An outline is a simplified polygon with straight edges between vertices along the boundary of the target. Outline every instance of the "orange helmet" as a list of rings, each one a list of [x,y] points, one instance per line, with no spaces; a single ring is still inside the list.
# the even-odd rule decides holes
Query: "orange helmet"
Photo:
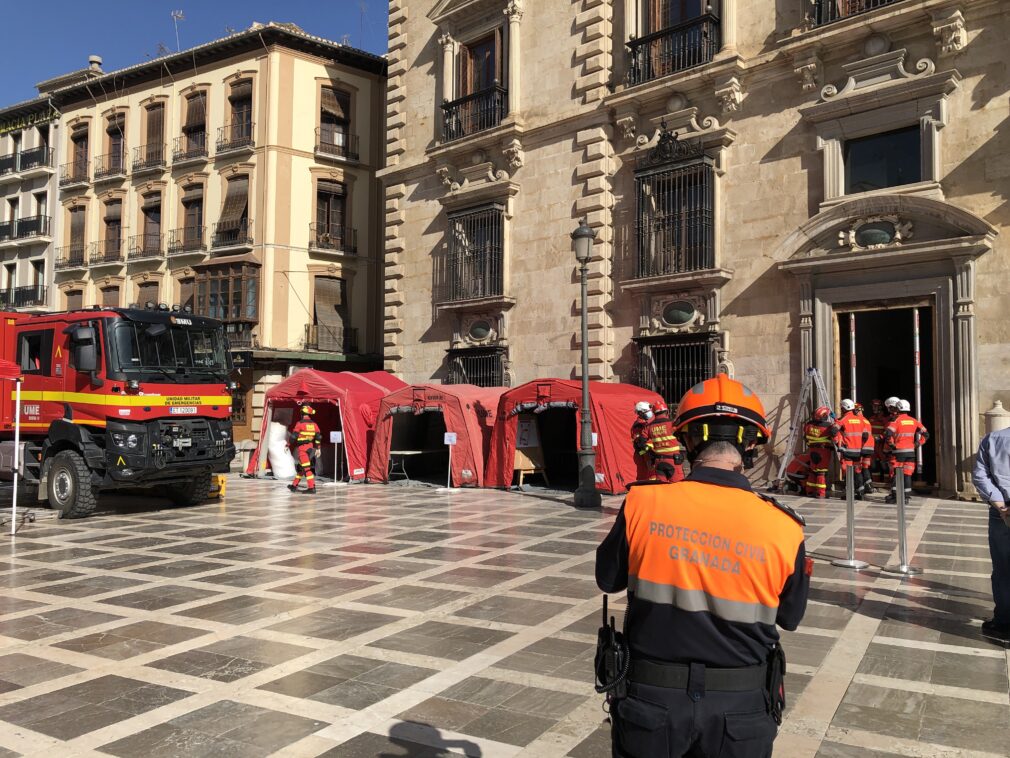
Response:
[[[747,458],[752,454],[754,445],[767,443],[771,435],[760,399],[747,387],[723,374],[697,384],[685,393],[680,402],[674,422],[674,430],[683,440],[691,458],[695,457],[709,442],[727,441],[736,445]]]
[[[315,414],[316,412],[312,406],[305,404],[300,407],[300,412],[304,415],[310,416]]]
[[[813,419],[816,421],[826,421],[831,417],[832,413],[831,409],[827,406],[819,406],[813,413]]]

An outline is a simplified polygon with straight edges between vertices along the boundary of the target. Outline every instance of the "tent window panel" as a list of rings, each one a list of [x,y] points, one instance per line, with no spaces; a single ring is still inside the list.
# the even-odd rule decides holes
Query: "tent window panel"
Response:
[[[672,409],[678,405],[685,392],[695,385],[711,377],[714,371],[711,345],[708,339],[688,336],[672,338],[639,346],[639,385],[660,394]]]

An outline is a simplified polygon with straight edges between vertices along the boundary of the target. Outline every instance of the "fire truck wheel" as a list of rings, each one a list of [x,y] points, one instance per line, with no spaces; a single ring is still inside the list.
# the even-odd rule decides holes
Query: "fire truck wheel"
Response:
[[[176,506],[192,506],[205,502],[208,498],[211,485],[211,474],[207,473],[196,477],[184,484],[173,486],[167,494]]]
[[[51,506],[58,510],[60,518],[79,518],[88,516],[95,510],[97,503],[96,493],[90,482],[91,473],[82,457],[75,451],[67,450],[59,453],[53,458],[48,474],[48,499]]]

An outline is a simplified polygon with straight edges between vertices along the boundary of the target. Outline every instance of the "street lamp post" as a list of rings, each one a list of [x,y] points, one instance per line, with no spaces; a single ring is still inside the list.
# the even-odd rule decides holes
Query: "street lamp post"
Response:
[[[574,503],[577,508],[597,508],[601,506],[601,497],[596,488],[595,465],[595,454],[592,443],[591,415],[590,411],[588,357],[588,321],[587,286],[588,266],[596,233],[587,223],[586,219],[582,219],[577,229],[571,234],[575,256],[579,264],[581,287],[581,380],[582,398],[580,418],[580,447],[578,455],[579,483],[574,493]]]

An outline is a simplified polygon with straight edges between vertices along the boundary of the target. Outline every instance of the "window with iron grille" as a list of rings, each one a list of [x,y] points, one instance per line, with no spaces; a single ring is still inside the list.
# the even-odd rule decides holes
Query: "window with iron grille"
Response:
[[[470,209],[449,216],[449,253],[447,263],[445,301],[459,301],[503,295],[503,285],[504,205],[496,204]]]
[[[661,395],[671,408],[677,406],[685,392],[698,383],[712,377],[714,371],[713,364],[712,336],[690,336],[671,337],[639,344],[639,367],[638,384]]]
[[[506,348],[470,348],[458,350],[450,350],[448,356],[449,370],[444,384],[469,384],[484,387],[495,387],[506,386],[506,377],[505,370]]]
[[[248,399],[249,389],[239,386],[232,392],[231,409],[231,419],[233,424],[238,425],[248,425]]]
[[[637,255],[636,278],[660,276],[714,268],[714,168],[709,158],[703,157],[697,160],[641,171],[636,174],[637,219],[636,228]]]

